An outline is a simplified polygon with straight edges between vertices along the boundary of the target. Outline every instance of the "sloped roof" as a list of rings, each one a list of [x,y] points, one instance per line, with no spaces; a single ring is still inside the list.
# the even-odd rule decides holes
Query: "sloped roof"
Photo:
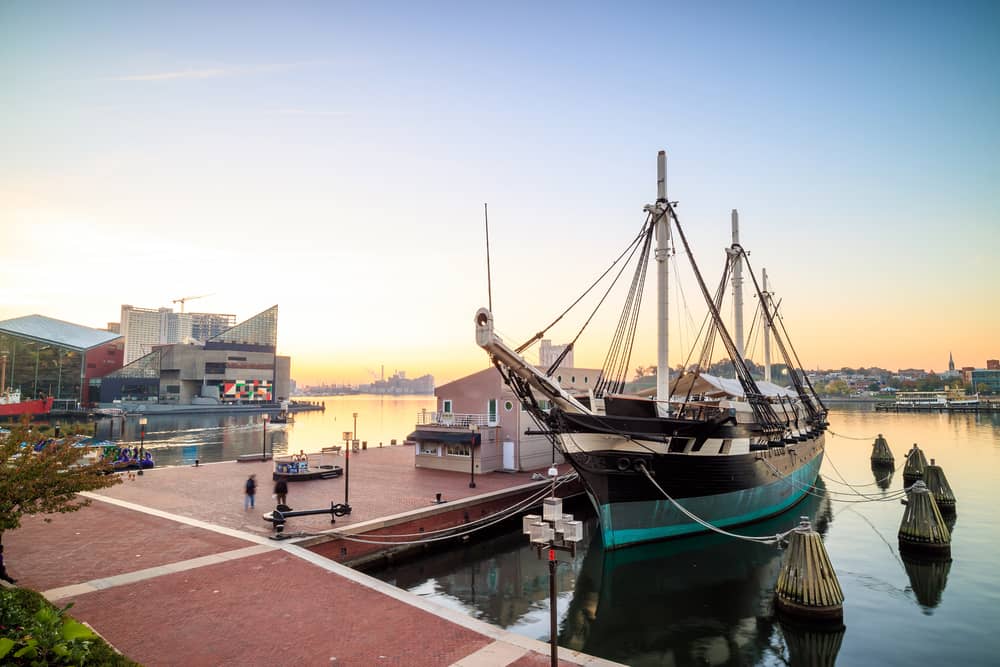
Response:
[[[40,342],[49,343],[63,347],[83,351],[120,338],[119,334],[96,329],[36,314],[0,321],[0,332],[27,338]]]
[[[705,374],[686,373],[682,376],[674,379],[671,383],[671,395],[675,397],[689,394],[703,394],[713,396],[728,396],[738,398],[744,397],[744,391],[738,380]],[[796,397],[796,393],[790,389],[779,386],[769,382],[757,381],[757,385],[763,395],[771,397],[783,396],[788,397]]]

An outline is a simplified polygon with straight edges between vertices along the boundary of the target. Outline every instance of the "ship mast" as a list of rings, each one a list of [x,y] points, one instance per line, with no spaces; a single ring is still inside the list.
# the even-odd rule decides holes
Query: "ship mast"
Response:
[[[657,159],[657,199],[655,204],[645,206],[644,210],[650,214],[655,225],[656,241],[655,255],[657,272],[657,394],[656,399],[659,413],[670,416],[669,395],[668,328],[668,263],[670,231],[666,185],[666,152],[660,150]]]
[[[765,316],[763,319],[763,326],[764,332],[763,336],[764,346],[764,380],[771,383],[770,334],[770,318]],[[767,301],[769,298],[766,269],[762,269],[762,307],[769,308]]]
[[[734,335],[737,352],[741,358],[745,358],[743,322],[743,293],[742,258],[738,249],[740,243],[739,238],[739,228],[738,213],[737,209],[732,209],[731,217],[732,225],[732,248],[728,251],[734,255],[732,278],[732,283],[734,299]]]

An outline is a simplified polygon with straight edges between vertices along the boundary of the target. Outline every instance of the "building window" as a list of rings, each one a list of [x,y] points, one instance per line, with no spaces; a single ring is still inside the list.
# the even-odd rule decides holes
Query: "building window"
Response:
[[[226,364],[218,362],[205,362],[205,375],[224,375],[226,372]]]
[[[435,443],[420,442],[418,445],[418,454],[432,456],[440,456],[440,446]]]
[[[513,407],[513,403],[511,401],[507,400],[506,402],[505,400],[504,406],[505,410],[509,412],[511,411]]]
[[[448,456],[469,457],[471,456],[471,445],[467,443],[458,443],[456,444],[448,444],[446,448],[446,453]]]
[[[583,380],[586,385],[588,382],[588,377],[586,376],[584,376]]]
[[[452,406],[452,400],[448,399],[442,401],[442,412],[449,414],[453,413]]]
[[[571,376],[571,384],[575,384],[576,381],[575,376]]]
[[[488,404],[488,424],[492,426],[492,425],[496,425],[497,419],[497,399],[489,399]]]

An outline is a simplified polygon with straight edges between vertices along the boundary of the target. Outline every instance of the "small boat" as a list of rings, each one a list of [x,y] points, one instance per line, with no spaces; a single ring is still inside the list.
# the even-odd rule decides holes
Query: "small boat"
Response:
[[[692,253],[674,205],[666,196],[666,155],[659,152],[657,200],[645,207],[645,222],[615,262],[558,318],[522,345],[512,348],[497,335],[492,311],[482,307],[475,315],[476,339],[539,428],[534,433],[547,436],[578,473],[598,515],[604,548],[610,549],[749,523],[781,513],[799,502],[814,484],[823,458],[827,411],[812,387],[789,341],[764,277],[762,289],[750,268],[748,255],[739,244],[735,211],[733,220],[734,244],[727,249],[723,278],[714,294],[708,289]],[[606,298],[625,269],[626,256],[636,264],[599,380],[583,392],[563,389],[557,371],[573,343],[547,368],[534,366],[523,353],[609,275]],[[685,369],[672,378],[668,362],[667,313],[668,260],[675,250],[677,256],[686,255],[705,305],[704,335]],[[654,261],[657,280],[656,395],[625,393],[647,267]],[[789,387],[770,383],[770,341],[764,344],[764,381],[754,377],[742,349],[742,267],[746,267],[756,292],[765,341],[773,340],[787,368]],[[740,302],[733,336],[720,315],[729,277]],[[716,344],[727,354],[734,379],[707,373]],[[575,337],[579,337],[604,301],[603,297]]]

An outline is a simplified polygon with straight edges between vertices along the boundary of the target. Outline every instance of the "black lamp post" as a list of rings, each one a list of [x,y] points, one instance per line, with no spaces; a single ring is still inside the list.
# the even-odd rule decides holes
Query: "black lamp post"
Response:
[[[262,449],[262,459],[266,461],[266,430],[267,424],[270,418],[268,413],[264,413],[262,418],[263,424]]]
[[[475,423],[470,426],[471,433],[470,456],[470,477],[469,488],[476,488],[474,473],[475,469],[474,464],[474,456],[478,427]]]
[[[140,432],[140,449],[138,459],[138,474],[143,475],[142,463],[144,456],[144,434],[146,425],[148,421],[147,417],[142,416],[139,418]]]

